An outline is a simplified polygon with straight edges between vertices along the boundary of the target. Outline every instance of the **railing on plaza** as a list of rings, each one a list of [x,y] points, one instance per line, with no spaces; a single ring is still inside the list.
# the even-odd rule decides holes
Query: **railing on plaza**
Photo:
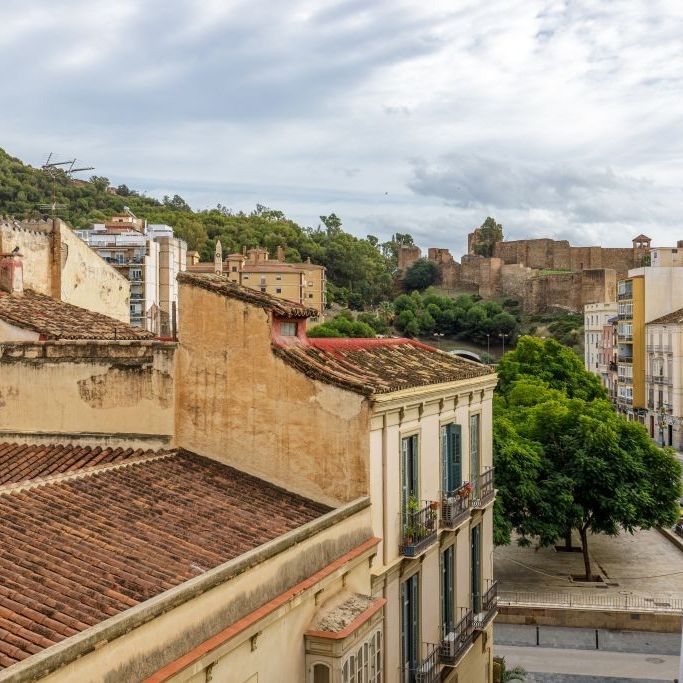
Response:
[[[481,596],[477,594],[473,594],[474,616],[474,629],[483,630],[495,615],[497,610],[498,602],[498,581],[492,581],[488,589]]]
[[[469,482],[465,482],[464,484],[454,491],[442,492],[441,515],[441,527],[453,528],[470,517],[470,510],[472,502],[471,498],[473,487]]]
[[[438,645],[426,644],[428,649],[428,655],[412,667],[403,667],[401,670],[401,683],[438,683],[441,679],[440,649]]]
[[[424,507],[416,511],[407,510],[401,514],[401,540],[399,553],[407,557],[415,557],[435,541],[437,537],[438,515],[438,503],[428,501]]]
[[[683,592],[680,597],[676,596],[658,594],[648,595],[599,595],[584,593],[557,593],[515,592],[505,591],[498,594],[498,605],[513,607],[518,606],[559,607],[603,610],[602,609],[633,611],[676,613],[683,611]]]
[[[479,475],[477,484],[473,492],[472,507],[475,508],[481,508],[488,504],[495,494],[494,477],[494,468],[489,468]]]
[[[474,616],[472,611],[466,607],[461,610],[462,618],[454,625],[448,624],[443,627],[443,636],[440,645],[440,658],[442,663],[449,666],[455,666],[458,662],[473,640],[474,632]]]

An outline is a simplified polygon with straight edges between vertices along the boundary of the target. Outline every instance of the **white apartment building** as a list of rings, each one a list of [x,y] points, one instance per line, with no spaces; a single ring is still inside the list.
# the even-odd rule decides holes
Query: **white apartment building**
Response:
[[[610,389],[610,364],[613,360],[611,351],[612,343],[606,331],[611,325],[611,321],[618,313],[618,304],[614,302],[606,302],[602,303],[592,303],[584,306],[584,346],[585,356],[584,361],[586,369],[600,376],[604,386]]]
[[[130,323],[147,329],[161,336],[172,336],[173,316],[177,315],[178,287],[175,276],[186,269],[187,244],[182,240],[174,237],[172,227],[164,224],[147,224],[145,220],[136,218],[130,211],[125,214],[112,216],[111,220],[104,224],[94,224],[91,230],[81,230],[76,233],[106,261],[119,270],[130,282]]]
[[[683,366],[683,308],[656,319],[646,325],[646,375],[645,380],[648,414],[646,425],[652,438],[660,445],[673,447],[679,450],[683,449]]]

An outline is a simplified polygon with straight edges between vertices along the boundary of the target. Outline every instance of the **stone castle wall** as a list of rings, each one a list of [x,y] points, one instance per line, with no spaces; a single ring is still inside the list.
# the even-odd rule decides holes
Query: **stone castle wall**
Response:
[[[470,253],[463,256],[460,263],[454,260],[448,249],[432,247],[428,250],[427,258],[439,267],[439,285],[445,288],[476,292],[484,298],[508,297],[523,300],[525,312],[534,313],[553,308],[560,308],[580,312],[585,304],[616,300],[616,281],[627,274],[629,269],[641,266],[644,258],[649,252],[649,242],[635,241],[633,248],[574,247],[566,240],[555,240],[547,238],[496,242],[492,258],[480,256],[471,252],[478,236],[476,231],[467,236]],[[399,251],[399,269],[407,268],[422,255],[419,247],[401,247]]]

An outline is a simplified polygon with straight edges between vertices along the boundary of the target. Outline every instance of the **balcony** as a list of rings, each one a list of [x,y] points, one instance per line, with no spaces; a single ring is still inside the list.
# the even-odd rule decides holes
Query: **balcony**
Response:
[[[623,375],[618,375],[618,381],[623,384],[633,384],[633,378],[629,376]]]
[[[472,508],[483,508],[494,499],[495,495],[494,478],[494,468],[490,468],[478,476],[478,482],[473,493]]]
[[[468,609],[463,609],[464,615],[455,626],[447,625],[444,629],[443,637],[440,646],[440,660],[442,664],[449,666],[456,666],[473,641],[474,617],[473,612]]]
[[[483,630],[491,621],[494,618],[497,611],[498,589],[497,581],[493,581],[488,589],[483,595],[473,594],[473,605],[475,612],[473,619],[473,625],[475,630]]]
[[[442,502],[441,527],[453,529],[470,518],[471,498],[473,487],[468,481],[459,488],[453,491],[442,494]]]
[[[672,386],[673,383],[671,378],[665,376],[659,375],[646,375],[646,382],[652,384],[663,385],[668,386]]]
[[[406,511],[401,516],[401,541],[398,553],[406,557],[417,557],[437,539],[438,503],[429,501],[423,508],[417,510],[418,504],[412,497],[408,503]]]
[[[402,683],[437,683],[441,681],[440,646],[428,645],[428,652],[427,656],[413,667],[401,669],[401,679]]]
[[[619,333],[618,331],[617,336],[619,342],[627,343],[631,343],[633,340],[633,334],[631,333]]]
[[[672,353],[672,345],[648,344],[646,347],[647,352],[658,353]]]
[[[629,289],[624,292],[617,295],[617,300],[620,301],[631,300],[633,297],[632,293],[632,289]]]
[[[629,406],[633,404],[633,400],[632,397],[621,396],[617,396],[617,403],[621,405],[629,405]]]

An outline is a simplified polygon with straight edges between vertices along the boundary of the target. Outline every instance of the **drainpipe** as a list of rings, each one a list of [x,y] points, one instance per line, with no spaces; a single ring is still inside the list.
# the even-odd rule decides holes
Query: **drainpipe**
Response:
[[[389,492],[388,491],[388,467],[387,463],[388,459],[388,437],[387,414],[385,413],[383,417],[382,438],[382,528],[383,550],[383,564],[385,568],[388,563],[388,547],[387,538],[389,525],[388,518],[388,504],[387,506]]]

